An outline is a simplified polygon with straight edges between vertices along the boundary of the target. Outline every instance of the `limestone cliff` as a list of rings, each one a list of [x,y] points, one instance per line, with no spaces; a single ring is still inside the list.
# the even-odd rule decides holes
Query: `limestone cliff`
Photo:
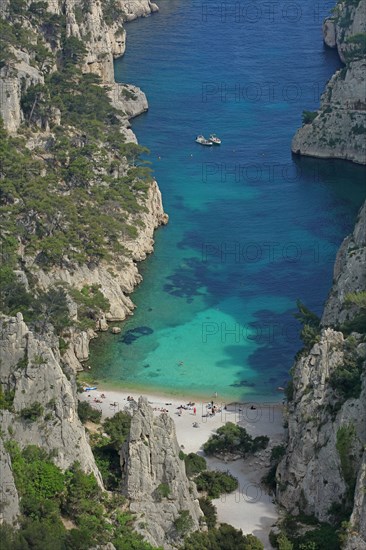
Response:
[[[330,47],[336,47],[342,61],[346,63],[345,67],[335,73],[328,83],[322,96],[319,111],[312,113],[308,113],[304,120],[303,127],[298,130],[292,141],[292,151],[297,154],[326,158],[339,158],[349,160],[361,164],[366,164],[366,89],[364,79],[366,68],[365,46],[366,30],[366,0],[339,2],[334,11],[334,15],[325,21],[323,27],[324,41]]]
[[[140,397],[138,404],[138,408],[133,415],[129,440],[121,449],[121,466],[123,474],[124,490],[130,501],[130,508],[138,517],[137,521],[138,529],[151,544],[161,545],[166,549],[176,548],[180,535],[174,525],[174,521],[179,517],[179,512],[188,511],[192,520],[191,530],[197,530],[202,513],[199,507],[195,485],[186,478],[184,461],[179,459],[179,446],[176,438],[174,422],[167,414],[163,413],[156,417],[145,399]]]
[[[291,513],[295,515],[302,513],[313,515],[320,520],[331,522],[351,516],[347,549],[360,550],[366,546],[365,500],[366,386],[366,356],[365,327],[362,323],[364,307],[357,302],[348,304],[347,297],[352,293],[360,296],[366,290],[366,264],[365,260],[366,246],[366,202],[362,208],[353,234],[345,239],[337,256],[333,287],[324,310],[321,334],[310,350],[302,354],[293,367],[293,395],[289,396],[287,419],[288,423],[288,444],[286,453],[277,470],[277,496],[280,503]],[[349,323],[362,319],[357,325]]]
[[[4,59],[0,66],[0,114],[8,131],[13,134],[26,135],[26,147],[34,153],[34,158],[43,162],[44,166],[57,163],[49,151],[57,139],[55,128],[62,126],[77,148],[83,149],[87,140],[85,134],[65,125],[59,109],[53,105],[38,109],[39,97],[47,96],[48,92],[41,89],[49,77],[58,71],[66,41],[75,39],[83,45],[84,51],[78,62],[83,72],[98,75],[109,96],[119,122],[120,141],[138,143],[128,121],[148,109],[146,95],[136,86],[114,83],[113,60],[125,52],[126,33],[123,24],[137,17],[148,16],[159,8],[149,0],[121,0],[100,2],[93,0],[50,0],[40,5],[21,0],[16,8],[10,2],[3,2],[0,7],[2,29],[9,38],[4,51]],[[125,234],[120,241],[121,253],[108,261],[75,263],[45,269],[35,263],[35,254],[28,255],[20,245],[17,277],[29,290],[29,278],[36,280],[38,291],[44,291],[62,282],[79,291],[86,286],[97,285],[110,304],[110,309],[96,319],[95,330],[108,330],[107,322],[124,320],[135,308],[129,296],[141,279],[136,264],[153,251],[153,233],[158,226],[167,223],[168,218],[163,209],[161,194],[157,182],[153,180],[150,184],[145,196],[136,196],[141,212],[135,215],[122,211],[127,223],[136,230],[134,235]],[[74,371],[82,368],[80,363],[89,357],[89,341],[98,335],[92,330],[83,330],[67,330],[65,337],[69,345],[64,359]],[[30,113],[25,114],[24,97],[30,89],[38,90],[33,98]],[[76,323],[78,319],[77,305],[68,295],[70,315]],[[37,222],[25,219],[26,233],[35,234]],[[99,139],[98,145],[99,151],[109,150],[108,144]],[[117,163],[113,153],[109,153],[109,164]],[[13,29],[20,25],[24,28],[24,36]],[[64,193],[64,183],[60,182],[57,192]],[[101,170],[98,166],[95,171],[97,181]],[[124,176],[127,171],[127,161],[122,170]],[[109,177],[108,169],[103,168],[105,175]],[[123,166],[123,158],[118,158],[118,162]]]
[[[54,454],[56,464],[63,469],[70,467],[75,461],[79,462],[84,470],[93,473],[102,486],[102,481],[86,436],[85,430],[80,421],[77,412],[77,400],[75,378],[70,374],[65,374],[57,340],[52,333],[37,335],[29,329],[19,312],[15,318],[0,318],[0,354],[1,362],[0,381],[2,389],[13,394],[11,410],[1,410],[2,422],[1,426],[4,439],[15,439],[22,448],[31,444],[37,445]],[[31,407],[38,402],[41,407],[37,420],[25,419],[22,411]]]
[[[366,291],[366,202],[360,211],[353,233],[345,238],[337,254],[334,268],[333,285],[324,309],[322,320],[323,326],[336,326],[342,324],[349,318],[354,316],[358,310],[357,306],[346,302],[347,295],[355,292]]]

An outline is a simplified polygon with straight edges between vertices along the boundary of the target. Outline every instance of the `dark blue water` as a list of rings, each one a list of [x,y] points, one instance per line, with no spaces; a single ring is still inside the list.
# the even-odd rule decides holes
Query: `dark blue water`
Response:
[[[301,120],[302,110],[315,110],[326,81],[341,64],[335,52],[323,47],[320,24],[332,5],[281,3],[275,5],[260,1],[250,3],[161,0],[160,13],[127,25],[127,54],[115,63],[116,81],[138,84],[147,94],[150,110],[132,123],[140,143],[151,149],[150,157],[171,222],[157,232],[155,253],[141,267],[144,281],[134,295],[137,311],[124,325],[124,332],[115,340],[103,335],[93,349],[93,373],[108,383],[188,394],[209,395],[216,391],[224,398],[274,399],[281,396],[277,388],[285,384],[294,354],[299,347],[298,328],[293,316],[298,298],[319,314],[331,285],[335,253],[344,236],[350,231],[364,196],[364,168],[344,162],[291,157],[290,141]],[[220,135],[223,145],[207,148],[194,143],[195,135],[213,133]]]

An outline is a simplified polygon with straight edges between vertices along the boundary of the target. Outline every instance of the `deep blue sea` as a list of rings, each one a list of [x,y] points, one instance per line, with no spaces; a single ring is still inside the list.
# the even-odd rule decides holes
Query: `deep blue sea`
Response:
[[[292,157],[290,149],[291,138],[301,123],[302,110],[316,110],[325,83],[340,65],[336,52],[323,47],[321,24],[334,2],[234,2],[159,0],[160,13],[127,24],[127,53],[115,63],[116,81],[139,85],[148,97],[150,111],[131,122],[140,143],[149,147],[151,164],[162,192],[165,210],[171,218],[168,226],[157,231],[155,252],[140,267],[144,280],[132,297],[138,309],[124,324],[120,336],[102,335],[92,347],[92,374],[105,384],[196,396],[210,396],[215,392],[224,399],[280,400],[296,350],[300,349],[299,326],[293,316],[298,298],[319,314],[332,284],[333,263],[338,246],[352,227],[365,194],[365,168],[345,162]],[[195,135],[215,133],[222,139],[222,146],[204,147],[194,143]]]

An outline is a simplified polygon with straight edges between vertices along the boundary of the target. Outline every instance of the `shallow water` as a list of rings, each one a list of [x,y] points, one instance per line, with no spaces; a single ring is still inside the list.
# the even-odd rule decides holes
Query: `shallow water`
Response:
[[[209,2],[161,0],[159,14],[127,24],[127,54],[115,63],[116,81],[138,84],[147,94],[150,110],[131,123],[140,143],[151,149],[150,159],[163,194],[165,209],[171,218],[168,226],[157,231],[155,253],[140,266],[144,281],[132,296],[137,306],[134,316],[124,323],[121,336],[102,335],[92,346],[92,374],[111,385],[204,396],[218,392],[219,396],[235,399],[280,399],[293,357],[300,344],[298,337],[299,327],[292,316],[299,298],[319,314],[330,287],[336,250],[353,225],[365,193],[363,183],[366,169],[346,162],[296,158],[291,156],[290,143],[304,110],[315,110],[325,83],[340,65],[336,52],[323,47],[320,23],[333,5],[279,3]],[[194,143],[195,135],[213,132],[222,137],[222,145],[209,148]]]

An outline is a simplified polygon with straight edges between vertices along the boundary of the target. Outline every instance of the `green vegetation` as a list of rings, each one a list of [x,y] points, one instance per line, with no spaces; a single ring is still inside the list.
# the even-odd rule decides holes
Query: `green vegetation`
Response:
[[[205,521],[208,528],[208,529],[212,529],[216,526],[217,518],[217,513],[216,508],[213,504],[210,498],[205,497],[201,497],[199,500],[200,507],[204,515]]]
[[[170,488],[168,484],[166,483],[161,483],[156,489],[156,493],[159,500],[161,500],[168,497],[170,493]]]
[[[123,259],[128,253],[122,244],[137,235],[137,227],[143,227],[141,216],[146,210],[145,203],[152,175],[141,157],[149,151],[133,143],[125,143],[120,128],[119,112],[112,106],[107,89],[96,75],[83,73],[80,66],[86,52],[84,44],[75,37],[66,35],[66,16],[52,14],[47,11],[47,3],[42,1],[27,4],[24,0],[16,0],[10,4],[8,18],[0,20],[0,68],[6,66],[10,72],[15,59],[10,46],[28,52],[32,65],[40,70],[44,76],[44,83],[22,88],[21,106],[24,116],[24,122],[17,137],[10,137],[0,123],[0,307],[5,314],[12,315],[22,311],[26,321],[42,331],[53,325],[59,335],[70,324],[67,295],[72,293],[67,287],[49,289],[46,293],[37,288],[37,280],[21,260],[19,253],[33,259],[33,267],[49,270],[56,266],[72,270],[79,265],[86,264],[92,268],[104,260]],[[98,288],[90,287],[73,293],[78,305],[79,328],[91,328],[96,317],[110,306]],[[53,132],[43,141],[44,133],[37,137],[39,145],[31,151],[27,146],[27,139],[47,128]],[[102,5],[113,21],[121,14],[116,2],[111,0]],[[19,281],[14,272],[20,268],[25,271],[29,284],[29,290]],[[82,8],[83,13],[90,12],[90,1],[84,0]],[[56,64],[58,68],[56,72],[50,69]],[[32,25],[37,29],[37,33],[30,30]],[[80,10],[75,15],[80,18]]]
[[[107,419],[103,422],[102,429],[103,435],[99,433],[90,434],[90,442],[94,457],[103,479],[105,487],[109,490],[119,490],[121,479],[121,472],[119,452],[122,445],[128,436],[130,428],[131,418],[128,414],[121,411],[117,413],[112,417]],[[86,414],[91,414],[88,409]]]
[[[277,445],[272,448],[270,460],[270,468],[266,475],[261,480],[264,485],[265,485],[274,493],[276,489],[276,473],[277,467],[281,459],[286,453],[286,447],[283,445]]]
[[[102,2],[103,15],[105,22],[109,25],[111,25],[117,21],[122,19],[124,15],[124,11],[120,8],[116,0],[104,0],[103,4]]]
[[[302,114],[302,121],[303,125],[310,124],[312,123],[314,119],[318,116],[319,113],[317,111],[313,112],[304,110]]]
[[[24,408],[20,411],[20,415],[24,420],[35,421],[42,417],[44,410],[43,406],[38,402],[34,402],[31,406]]]
[[[278,534],[270,533],[269,539],[273,547],[279,550],[340,550],[340,546],[338,532],[333,525],[319,522],[314,517],[305,515],[293,516],[288,515],[283,521],[281,525],[281,532]]]
[[[320,341],[320,318],[314,313],[310,310],[299,300],[297,300],[297,304],[298,312],[293,316],[301,323],[302,327],[300,334],[302,340],[304,344],[304,348],[299,352],[297,356],[307,353],[310,351],[314,344]]]
[[[194,479],[198,490],[201,491],[207,492],[207,495],[211,498],[219,498],[220,495],[224,493],[230,493],[238,488],[238,480],[228,472],[216,471],[203,471],[199,476]]]
[[[188,510],[183,510],[179,512],[179,516],[174,520],[174,526],[176,530],[179,535],[184,535],[191,530],[194,524],[193,521],[192,517],[190,515]]]
[[[103,295],[98,285],[94,285],[90,286],[86,285],[79,291],[75,289],[70,289],[70,294],[78,307],[78,313],[79,325],[83,328],[91,328],[95,327],[96,322],[102,313],[108,311],[110,307],[110,303]]]
[[[253,438],[249,435],[245,429],[231,422],[229,422],[217,429],[216,433],[203,445],[204,452],[209,456],[216,454],[235,453],[239,453],[244,456],[250,453],[254,453],[267,447],[269,440],[268,436],[260,436]]]
[[[182,550],[263,550],[264,546],[256,537],[250,534],[244,536],[242,530],[238,530],[230,525],[223,523],[218,528],[211,529],[207,532],[195,532],[186,538]]]
[[[361,292],[350,293],[346,295],[344,303],[346,307],[352,307],[356,308],[356,312],[353,313],[353,318],[343,323],[341,329],[344,334],[349,334],[352,332],[358,332],[362,334],[366,334],[366,291],[359,291]]]
[[[152,550],[152,546],[143,541],[142,537],[133,531],[133,516],[123,511],[124,499],[118,496],[110,497],[101,490],[92,474],[85,474],[77,463],[63,473],[52,461],[45,451],[35,446],[28,446],[22,452],[14,441],[6,442],[6,447],[11,457],[16,486],[21,498],[21,513],[20,528],[17,532],[5,524],[0,526],[1,545],[3,550],[86,550],[92,546],[112,542],[118,550]],[[69,530],[64,527],[61,518],[72,520],[75,527]]]
[[[354,462],[353,449],[355,440],[357,436],[355,428],[353,424],[348,424],[340,427],[337,432],[336,448],[340,459],[343,478],[347,486],[348,499],[350,502],[353,498],[356,482],[356,471]]]
[[[329,382],[331,386],[335,391],[338,397],[343,401],[344,401],[350,398],[358,398],[362,389],[362,384],[361,377],[363,368],[363,362],[362,358],[358,357],[354,354],[350,354],[345,356],[343,364],[337,367],[330,375]]]
[[[2,386],[0,384],[0,410],[3,409],[11,411],[13,410],[13,403],[15,394],[15,390],[3,390]]]
[[[106,419],[103,425],[105,433],[109,435],[112,447],[119,451],[122,445],[126,439],[129,434],[131,422],[131,416],[127,413],[120,411],[113,416]]]
[[[78,404],[78,415],[82,423],[84,424],[89,421],[96,423],[99,423],[101,419],[102,413],[102,412],[98,410],[93,407],[86,401],[79,401]]]
[[[347,63],[360,59],[364,58],[366,55],[366,33],[359,33],[350,37],[346,40],[346,44],[350,45],[350,49],[345,52],[345,58]]]
[[[207,464],[205,458],[195,453],[190,453],[184,456],[185,465],[186,469],[186,473],[188,477],[192,477],[202,472],[207,468]]]

